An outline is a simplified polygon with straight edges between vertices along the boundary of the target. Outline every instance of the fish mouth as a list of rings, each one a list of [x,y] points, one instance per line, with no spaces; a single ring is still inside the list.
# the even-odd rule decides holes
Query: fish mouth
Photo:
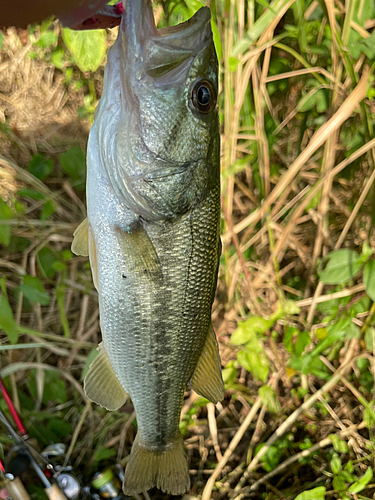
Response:
[[[208,44],[212,43],[211,16],[209,7],[203,7],[196,12],[194,16],[187,21],[176,26],[159,29],[156,28],[154,17],[150,0],[127,0],[124,6],[124,12],[121,26],[123,42],[123,47],[126,51],[128,64],[132,61],[136,68],[141,65],[146,74],[154,78],[159,78],[177,68],[198,55]]]

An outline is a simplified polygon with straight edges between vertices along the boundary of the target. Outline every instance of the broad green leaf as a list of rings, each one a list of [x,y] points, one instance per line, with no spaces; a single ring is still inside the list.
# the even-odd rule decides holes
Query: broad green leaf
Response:
[[[0,329],[4,330],[12,344],[16,344],[18,339],[18,335],[17,326],[14,319],[12,310],[9,304],[7,297],[2,293],[0,296]]]
[[[43,247],[38,253],[37,255],[38,267],[43,277],[48,278],[52,278],[56,274],[56,270],[54,266],[55,262],[56,262],[56,258],[49,247]]]
[[[244,321],[239,322],[237,330],[232,334],[231,339],[231,343],[234,345],[240,345],[245,344],[253,338],[254,334],[259,333],[265,333],[268,329],[272,327],[273,321],[257,316],[254,316]]]
[[[276,393],[270,386],[266,385],[265,385],[261,387],[260,386],[258,393],[262,400],[262,402],[267,408],[269,412],[276,414],[280,412],[281,410],[281,406],[278,398]]]
[[[373,477],[373,473],[372,468],[368,467],[365,473],[359,480],[354,483],[349,487],[348,492],[353,493],[358,493],[364,490]]]
[[[251,342],[249,348],[245,348],[238,353],[237,359],[239,363],[257,379],[263,383],[267,381],[269,370],[269,362],[263,347],[261,343],[257,339],[256,343],[255,341]]]
[[[56,44],[58,40],[58,34],[53,31],[47,31],[41,35],[38,41],[38,45],[39,45],[44,48],[48,48],[49,47]]]
[[[51,57],[51,61],[54,66],[59,69],[63,69],[64,65],[64,50],[62,47],[58,47],[52,52]]]
[[[363,264],[361,256],[355,251],[347,249],[343,249],[341,250],[334,251],[327,255],[328,262],[326,268],[320,272],[320,280],[325,284],[342,284],[347,282],[359,273]]]
[[[339,492],[342,491],[346,491],[346,482],[341,479],[341,478],[336,476],[336,477],[333,478],[332,484],[334,489]]]
[[[225,387],[229,388],[233,387],[234,384],[237,376],[237,371],[233,361],[229,361],[225,367],[222,371],[222,375]]]
[[[318,90],[315,93],[309,94],[306,95],[301,98],[298,104],[298,110],[301,112],[306,112],[311,110],[315,108],[317,103]]]
[[[54,418],[49,421],[48,426],[49,430],[53,432],[55,434],[61,439],[66,437],[72,433],[72,427],[70,423],[65,420],[59,419]],[[59,401],[59,398],[57,398],[56,401]],[[56,389],[56,385],[54,388]],[[53,398],[52,401],[54,401]]]
[[[296,356],[300,356],[305,351],[306,347],[310,345],[311,338],[310,337],[310,332],[306,331],[299,333],[294,347]]]
[[[346,441],[342,440],[338,436],[334,434],[330,434],[329,437],[336,452],[341,454],[344,453],[348,453],[349,451],[349,447]]]
[[[262,466],[265,471],[270,472],[278,466],[280,459],[283,453],[283,449],[276,446],[270,446],[265,454],[262,458]],[[255,450],[256,455],[264,445],[264,443],[257,446]]]
[[[54,168],[52,160],[50,159],[45,160],[42,155],[34,155],[28,166],[29,172],[39,179],[43,180],[51,174]]]
[[[100,30],[75,31],[68,28],[64,28],[62,33],[64,42],[69,51],[72,55],[77,66],[83,72],[92,71],[92,72],[97,70],[104,59],[107,47],[106,42],[106,30]]]
[[[367,262],[364,267],[363,280],[364,286],[365,284],[366,291],[371,300],[375,301],[375,260],[372,259]]]
[[[60,162],[63,169],[70,177],[74,183],[78,183],[77,187],[84,188],[84,184],[86,171],[86,156],[83,150],[79,147],[72,147],[60,156]]]
[[[34,303],[38,303],[42,305],[48,305],[50,301],[50,296],[46,291],[41,281],[37,277],[29,276],[24,276],[23,284],[20,287],[20,289],[27,299]]]
[[[342,463],[337,453],[334,453],[332,458],[330,462],[330,466],[333,473],[334,474],[336,475],[341,471],[342,467]]]
[[[286,326],[283,341],[285,347],[290,353],[294,353],[294,339],[299,333],[298,329],[296,327]]]
[[[294,500],[324,500],[324,495],[326,491],[326,487],[318,487],[311,490],[308,490],[303,492],[297,496]]]

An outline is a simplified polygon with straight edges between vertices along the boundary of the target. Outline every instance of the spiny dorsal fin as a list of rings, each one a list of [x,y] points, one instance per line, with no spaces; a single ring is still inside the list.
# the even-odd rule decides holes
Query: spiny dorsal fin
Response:
[[[89,370],[84,380],[84,390],[87,398],[110,411],[116,410],[123,406],[128,396],[115,374],[107,353],[101,343],[98,347],[99,353],[90,365]]]
[[[206,341],[191,381],[192,389],[198,394],[204,397],[215,404],[223,399],[225,389],[221,372],[221,364],[217,340],[212,325],[210,325],[207,336]]]
[[[80,224],[76,229],[73,234],[73,241],[71,247],[72,252],[76,255],[87,257],[89,254],[89,227],[88,220],[86,217]]]

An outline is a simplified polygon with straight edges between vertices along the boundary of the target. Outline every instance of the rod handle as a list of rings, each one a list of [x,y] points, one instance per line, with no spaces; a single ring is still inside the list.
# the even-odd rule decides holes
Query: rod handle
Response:
[[[15,477],[13,480],[7,479],[5,479],[4,483],[5,487],[8,492],[8,493],[13,500],[31,500],[30,497],[25,488],[19,477]]]
[[[50,500],[67,500],[66,496],[64,494],[59,488],[56,484],[52,484],[51,487],[45,489],[45,491],[49,499]]]

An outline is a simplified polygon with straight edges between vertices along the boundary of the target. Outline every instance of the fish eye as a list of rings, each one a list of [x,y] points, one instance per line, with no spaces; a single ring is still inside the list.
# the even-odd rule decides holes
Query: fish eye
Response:
[[[194,86],[192,92],[192,101],[193,105],[200,113],[207,114],[211,112],[215,108],[216,102],[216,93],[214,87],[210,81],[206,80],[199,80]]]

